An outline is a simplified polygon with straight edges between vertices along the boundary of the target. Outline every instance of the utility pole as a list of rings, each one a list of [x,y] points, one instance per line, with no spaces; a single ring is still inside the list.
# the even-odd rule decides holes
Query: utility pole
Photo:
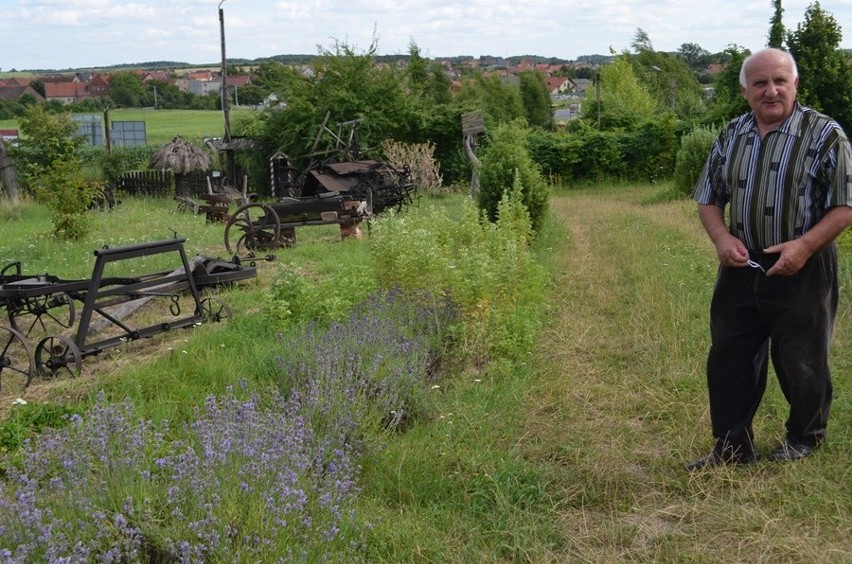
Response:
[[[229,107],[227,87],[227,64],[225,42],[224,14],[222,6],[225,0],[221,0],[218,7],[220,26],[222,65],[222,71],[221,100],[224,119],[224,140],[226,159],[226,184],[232,186],[236,186],[235,169],[233,158],[233,152],[230,148],[231,137]]]
[[[221,0],[218,9],[220,25],[222,68],[221,75],[222,79],[221,98],[222,108],[224,117],[225,133],[225,142],[230,143],[230,121],[227,88],[227,69],[224,17],[224,12],[222,6],[225,0]]]
[[[597,70],[597,77],[595,83],[596,92],[597,114],[597,127],[600,128],[601,112],[601,77],[600,70]]]

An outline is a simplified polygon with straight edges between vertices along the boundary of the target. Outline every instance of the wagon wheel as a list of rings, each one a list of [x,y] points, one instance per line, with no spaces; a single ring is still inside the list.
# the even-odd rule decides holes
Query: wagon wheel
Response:
[[[276,248],[280,245],[281,227],[278,215],[269,205],[260,203],[249,203],[240,207],[229,220],[225,229],[225,246],[230,254],[237,255],[258,250],[267,250]]]
[[[40,335],[61,332],[60,328],[66,329],[72,327],[76,318],[74,302],[70,295],[64,292],[26,298],[22,301],[7,306],[9,320],[12,327],[29,338],[38,327]],[[33,316],[32,320],[18,320],[25,316]]]
[[[34,371],[34,362],[30,346],[26,338],[17,330],[0,325],[0,394],[19,394],[30,384]]]
[[[220,322],[231,318],[232,314],[230,308],[222,301],[215,298],[206,298],[200,302],[201,309],[200,312],[203,322]]]
[[[73,376],[79,375],[82,368],[82,356],[79,349],[73,340],[62,335],[46,337],[41,340],[35,350],[35,364],[37,373],[42,377],[51,378],[56,376],[60,371],[64,371]]]

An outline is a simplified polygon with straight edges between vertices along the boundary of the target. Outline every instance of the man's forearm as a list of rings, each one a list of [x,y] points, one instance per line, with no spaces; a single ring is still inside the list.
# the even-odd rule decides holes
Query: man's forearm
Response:
[[[723,209],[713,204],[700,204],[698,209],[700,221],[711,240],[714,244],[718,244],[720,238],[730,234],[728,229],[724,221],[724,214]]]
[[[820,249],[838,237],[852,222],[852,207],[846,206],[839,206],[830,209],[822,219],[802,236],[800,240],[812,254]]]

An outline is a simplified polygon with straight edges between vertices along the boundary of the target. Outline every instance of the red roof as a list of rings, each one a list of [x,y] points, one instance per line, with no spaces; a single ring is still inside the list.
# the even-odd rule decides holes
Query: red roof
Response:
[[[78,82],[44,82],[45,92],[45,98],[50,99],[55,99],[59,98],[66,99],[75,99],[89,97],[89,94],[86,90],[86,85]]]

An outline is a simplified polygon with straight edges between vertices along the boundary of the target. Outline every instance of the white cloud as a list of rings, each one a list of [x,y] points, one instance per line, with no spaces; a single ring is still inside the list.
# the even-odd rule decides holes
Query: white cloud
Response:
[[[222,0],[228,57],[252,59],[280,54],[317,53],[317,46],[329,47],[337,39],[364,51],[378,35],[379,53],[406,53],[412,39],[428,56],[532,54],[570,59],[589,54],[608,54],[610,47],[618,51],[629,48],[638,27],[645,30],[657,50],[674,51],[685,43],[695,43],[714,53],[732,44],[756,50],[765,44],[773,8],[768,0],[706,0],[700,3],[677,0],[490,0],[350,0],[279,0]],[[15,23],[4,28],[0,68],[64,68],[98,66],[154,60],[180,60],[199,64],[216,62],[220,58],[218,0],[154,0],[129,2],[113,0],[3,0],[0,10],[1,21]],[[839,25],[852,24],[852,0],[823,0],[820,7],[834,16]],[[813,0],[784,0],[784,24],[794,30]],[[846,38],[842,46],[852,45]]]

